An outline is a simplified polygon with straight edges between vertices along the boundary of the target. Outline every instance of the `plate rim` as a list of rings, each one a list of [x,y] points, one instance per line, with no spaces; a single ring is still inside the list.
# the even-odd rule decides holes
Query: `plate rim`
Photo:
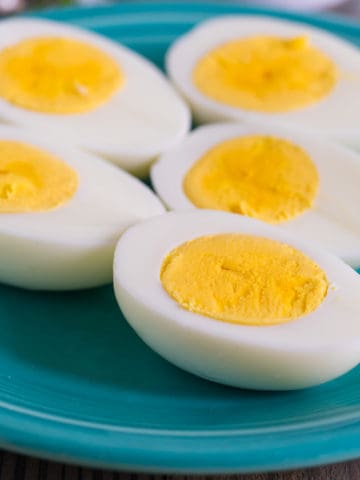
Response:
[[[164,448],[163,438],[159,440],[155,435],[142,435],[131,433],[110,432],[95,428],[86,428],[31,416],[7,411],[0,407],[0,447],[19,453],[61,462],[108,469],[154,473],[210,474],[253,473],[270,472],[318,466],[344,461],[352,460],[360,456],[360,422],[319,431],[318,429],[306,431],[299,437],[295,431],[290,436],[293,442],[289,443],[283,433],[279,434],[283,443],[280,451],[273,451],[274,434],[269,436],[270,442],[263,436],[264,446],[259,438],[249,447],[252,435],[240,438],[235,436],[210,438],[193,436],[190,440],[181,436],[165,437],[168,449]],[[246,448],[241,450],[242,441],[247,443]],[[304,450],[312,454],[304,457]],[[218,457],[214,460],[214,453],[219,452]],[[208,457],[212,454],[212,464]]]

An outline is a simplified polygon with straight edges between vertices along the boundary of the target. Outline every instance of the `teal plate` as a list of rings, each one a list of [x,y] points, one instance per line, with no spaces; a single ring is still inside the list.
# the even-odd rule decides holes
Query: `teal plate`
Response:
[[[126,323],[117,307],[111,286],[75,293],[36,293],[0,286],[0,447],[68,462],[140,471],[195,472],[241,472],[286,469],[350,459],[360,456],[360,367],[336,381],[313,389],[286,393],[264,393],[228,388],[199,379],[169,364],[144,345]],[[360,25],[339,18],[304,16],[283,13],[276,11],[202,2],[197,4],[183,3],[123,3],[119,5],[81,9],[75,8],[44,11],[39,16],[67,22],[89,28],[129,45],[162,67],[165,50],[171,42],[198,22],[217,14],[232,13],[270,14],[307,22],[327,29],[360,44]]]

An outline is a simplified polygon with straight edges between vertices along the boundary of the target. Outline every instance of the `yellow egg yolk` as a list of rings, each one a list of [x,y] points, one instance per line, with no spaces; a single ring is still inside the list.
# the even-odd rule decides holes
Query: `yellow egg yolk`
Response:
[[[264,112],[286,112],[306,107],[319,101],[331,92],[337,82],[337,68],[330,58],[309,43],[307,37],[287,38],[264,36],[256,36],[236,40],[223,44],[212,50],[202,57],[195,66],[193,73],[193,81],[198,90],[211,99],[225,104],[232,107]]]
[[[55,208],[70,200],[78,188],[78,177],[76,172],[68,165],[51,154],[35,147],[15,141],[8,141],[0,140],[0,213],[13,213],[43,211]]]
[[[271,223],[276,223],[291,219],[312,206],[318,189],[319,179],[316,167],[304,150],[288,141],[279,138],[255,135],[234,138],[220,143],[205,153],[190,169],[184,177],[183,188],[186,195],[193,204],[200,208],[205,208],[223,210],[250,216]]]
[[[310,313],[317,309],[327,294],[329,283],[323,270],[312,260],[301,252],[286,244],[269,239],[250,235],[234,234],[220,234],[197,238],[181,245],[169,253],[163,263],[160,274],[162,284],[167,293],[184,309],[222,321],[236,324],[265,326],[283,323]]]
[[[106,53],[94,46],[74,39],[58,37],[39,37],[27,39],[6,48],[0,52],[0,97],[19,107],[38,112],[58,114],[66,114],[87,112],[103,104],[117,91],[124,81],[124,77],[117,63]]]

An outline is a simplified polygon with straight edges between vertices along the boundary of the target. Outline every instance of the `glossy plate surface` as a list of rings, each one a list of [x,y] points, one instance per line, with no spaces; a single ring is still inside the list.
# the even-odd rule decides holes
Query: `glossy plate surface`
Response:
[[[338,380],[317,388],[293,393],[260,393],[227,388],[201,380],[170,365],[144,345],[129,328],[118,309],[110,286],[76,293],[36,293],[0,286],[0,446],[32,454],[84,464],[148,471],[226,472],[254,471],[290,468],[343,460],[360,456],[360,367]],[[78,9],[47,10],[39,16],[71,23],[95,30],[140,52],[159,65],[163,65],[164,52],[171,42],[198,22],[217,14],[240,13],[270,14],[307,22],[330,30],[360,45],[360,26],[341,19],[283,14],[275,11],[205,3],[140,3],[131,2],[113,6]]]

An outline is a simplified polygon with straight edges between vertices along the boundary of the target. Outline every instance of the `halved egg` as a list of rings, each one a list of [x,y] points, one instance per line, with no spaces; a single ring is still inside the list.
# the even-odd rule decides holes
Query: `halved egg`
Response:
[[[360,268],[360,215],[357,206],[360,202],[360,158],[358,154],[343,146],[277,127],[261,127],[257,125],[224,123],[204,126],[195,130],[179,145],[163,156],[152,168],[151,177],[155,190],[170,209],[179,210],[197,208],[217,209],[249,216],[279,226],[284,230],[326,249],[339,256],[353,267]]]
[[[190,117],[187,107],[162,74],[155,66],[134,52],[97,34],[68,25],[45,20],[25,19],[12,19],[0,22],[0,119],[4,122],[35,129],[61,139],[67,143],[99,155],[138,175],[145,175],[152,160],[160,153],[177,143],[189,128]]]
[[[51,139],[44,140],[32,133],[13,127],[0,127],[0,281],[17,286],[34,289],[73,289],[97,286],[111,281],[113,255],[116,243],[122,232],[130,225],[138,221],[163,212],[164,208],[156,196],[141,182],[117,167],[97,157],[66,146]]]
[[[299,132],[309,132],[330,137],[360,149],[360,53],[356,47],[328,32],[301,23],[259,16],[234,16],[217,17],[199,25],[174,43],[167,54],[167,70],[172,80],[191,105],[198,123],[228,120],[251,120],[273,125],[285,125]]]
[[[115,252],[114,273],[115,292],[120,307],[131,326],[148,345],[169,361],[182,368],[207,379],[238,387],[275,390],[304,388],[322,383],[340,376],[358,364],[360,353],[360,305],[357,299],[360,294],[360,276],[339,259],[265,223],[230,213],[203,210],[194,212],[172,212],[140,223],[129,228],[120,239]]]

